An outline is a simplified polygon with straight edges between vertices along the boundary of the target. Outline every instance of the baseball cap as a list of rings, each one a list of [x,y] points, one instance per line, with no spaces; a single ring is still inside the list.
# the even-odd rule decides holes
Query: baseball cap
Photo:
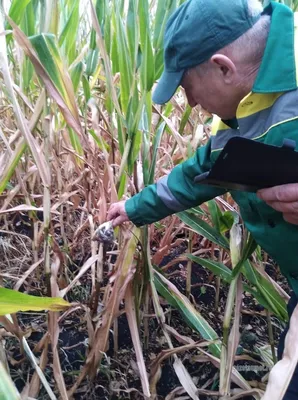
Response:
[[[180,84],[184,73],[189,68],[194,67],[206,61],[217,51],[221,49],[235,40],[252,27],[262,14],[252,16],[250,13],[247,0],[187,0],[175,11],[168,21],[165,32],[164,41],[164,70],[155,90],[153,94],[153,101],[158,104],[163,104],[170,100],[173,95]]]

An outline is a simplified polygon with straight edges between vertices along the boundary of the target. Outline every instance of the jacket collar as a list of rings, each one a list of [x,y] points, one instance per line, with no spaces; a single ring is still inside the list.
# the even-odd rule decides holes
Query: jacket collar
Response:
[[[294,15],[290,8],[282,4],[271,1],[262,13],[271,15],[271,22],[270,29],[264,54],[262,60],[252,91],[258,93],[269,93],[289,91],[297,88],[295,59],[294,46]]]

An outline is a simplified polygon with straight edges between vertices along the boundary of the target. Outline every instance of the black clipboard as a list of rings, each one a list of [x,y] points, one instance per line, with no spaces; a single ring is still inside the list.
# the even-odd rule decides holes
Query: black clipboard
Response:
[[[200,184],[205,184],[223,188],[227,190],[237,190],[251,192],[255,192],[260,189],[291,183],[298,183],[298,152],[295,151],[296,143],[294,140],[286,139],[281,147],[266,144],[252,140],[239,137],[233,137],[227,142],[210,171],[194,177],[194,182]]]

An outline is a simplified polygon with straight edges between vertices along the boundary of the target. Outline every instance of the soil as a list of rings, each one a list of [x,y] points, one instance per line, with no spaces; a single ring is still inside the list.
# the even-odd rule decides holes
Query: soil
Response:
[[[94,381],[85,381],[74,396],[76,400],[110,399],[142,399],[141,390],[141,384],[138,375],[135,356],[126,316],[122,314],[118,320],[118,349],[116,353],[112,333],[110,334],[109,347]],[[86,324],[83,311],[77,311],[64,321],[59,338],[59,353],[65,382],[69,388],[73,385],[85,361],[88,347]],[[225,284],[221,284],[218,309],[215,305],[215,291],[216,283],[215,278],[208,270],[197,264],[192,265],[192,283],[191,300],[202,315],[214,329],[221,338],[222,334],[222,324],[228,288]],[[267,323],[267,318],[263,308],[251,297],[249,293],[245,293],[243,299],[241,326],[241,337],[238,353],[252,355],[256,358],[255,349],[269,343]],[[189,351],[179,356],[199,389],[205,385],[205,390],[218,391],[218,370],[209,362],[200,363],[195,360],[196,351]],[[22,391],[34,371],[27,360],[23,359],[17,339],[8,336],[5,340],[5,347],[8,358],[11,375],[19,391]],[[32,350],[46,331],[46,313],[18,313],[18,320],[22,328],[28,332],[28,342]],[[162,350],[167,348],[163,335],[156,319],[150,317],[149,322],[150,341],[148,349],[144,349],[145,360],[148,372],[152,361]],[[162,373],[157,385],[158,399],[163,399],[176,388],[181,386],[172,366],[172,361],[169,359],[162,364]],[[178,312],[165,304],[164,309],[167,313],[167,323],[182,335],[188,336],[197,341],[202,339],[200,335],[191,330]],[[171,275],[170,281],[175,284],[180,291],[185,294],[185,263],[177,263],[168,271]],[[279,282],[284,289],[289,292],[286,281],[279,273],[278,269],[271,261],[266,264],[266,271]],[[241,371],[242,376],[249,381],[260,382],[268,371],[256,372],[248,367],[246,371]],[[271,317],[273,325],[275,344],[277,346],[279,336],[283,328],[283,324],[275,317]],[[170,259],[174,259],[185,250],[186,246],[182,244],[179,249],[174,250],[171,255],[164,260],[161,266],[166,264]],[[50,357],[45,374],[51,384],[55,387],[51,367],[52,360],[49,352]],[[38,399],[47,400],[48,396],[42,387]],[[250,365],[251,361],[236,361],[236,365]],[[71,292],[69,300],[78,300],[78,294]],[[200,395],[201,400],[211,399],[211,397]],[[144,333],[142,325],[140,331],[141,339]],[[79,299],[83,302],[87,302],[88,297]],[[35,353],[37,359],[41,353]],[[178,342],[174,341],[174,345],[179,346]],[[29,234],[28,230],[21,234]]]

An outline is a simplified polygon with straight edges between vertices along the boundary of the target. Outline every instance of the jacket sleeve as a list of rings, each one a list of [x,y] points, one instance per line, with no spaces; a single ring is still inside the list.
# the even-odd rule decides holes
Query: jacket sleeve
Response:
[[[163,177],[156,183],[145,188],[139,193],[126,201],[125,206],[129,219],[137,226],[153,223],[177,212],[185,210],[198,205],[215,197],[224,194],[224,190],[212,187],[207,185],[195,184],[194,181],[195,176],[210,170],[211,166],[210,156],[211,152],[211,139],[207,144],[199,148],[194,156],[186,161],[176,166],[169,175]]]

